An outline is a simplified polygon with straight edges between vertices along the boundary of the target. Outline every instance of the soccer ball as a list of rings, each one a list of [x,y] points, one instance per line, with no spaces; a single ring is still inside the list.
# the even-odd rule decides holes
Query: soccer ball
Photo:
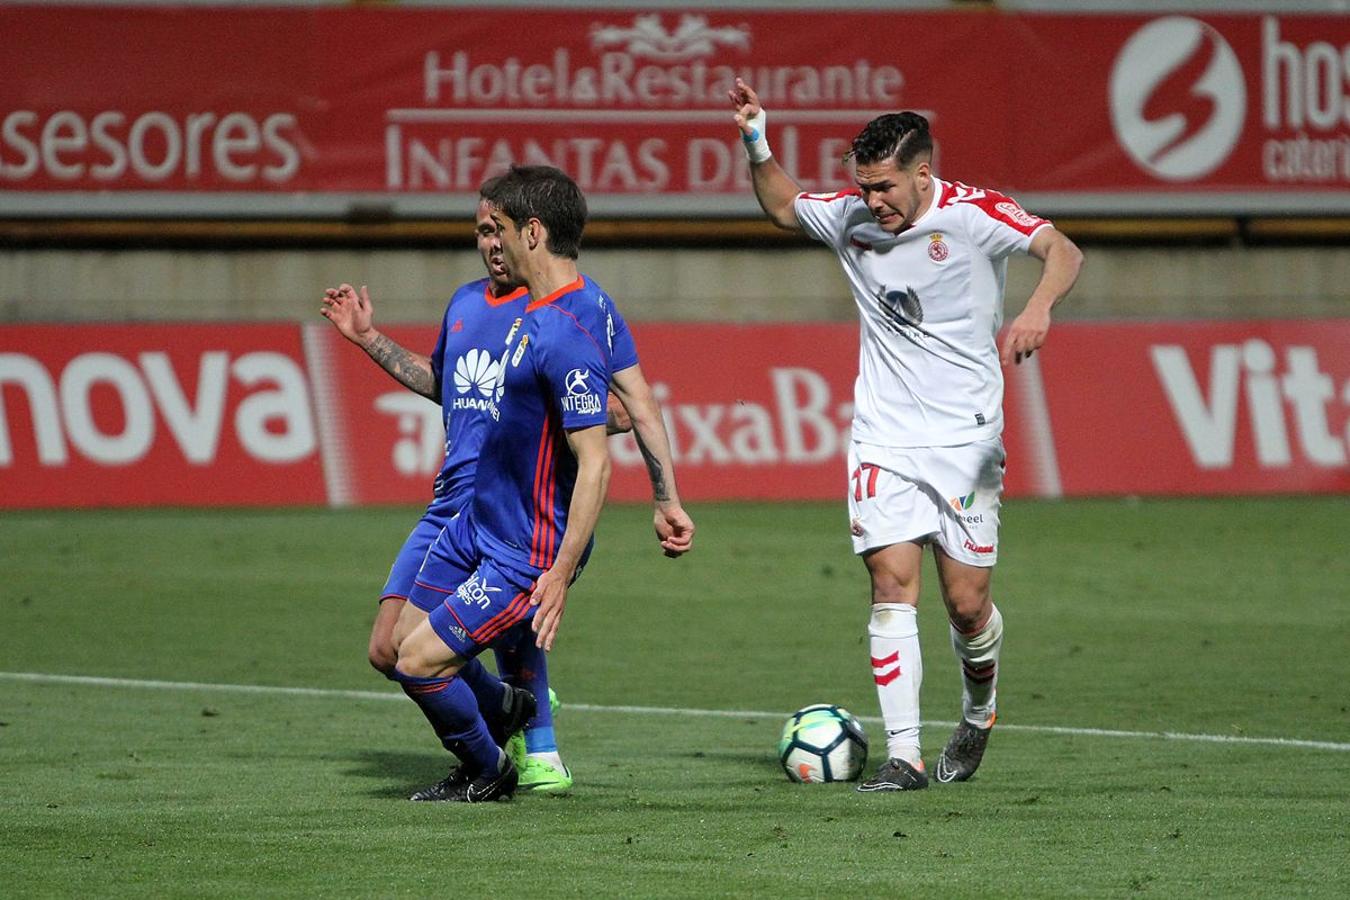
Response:
[[[867,756],[867,737],[857,718],[840,706],[814,703],[792,714],[785,723],[778,746],[779,759],[790,781],[801,783],[812,783],[856,780],[862,772]]]

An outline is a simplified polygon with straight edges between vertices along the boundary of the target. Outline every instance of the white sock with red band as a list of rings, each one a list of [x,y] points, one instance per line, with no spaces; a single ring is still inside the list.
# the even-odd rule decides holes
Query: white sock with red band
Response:
[[[917,607],[907,604],[873,604],[868,628],[872,668],[887,736],[887,748],[889,757],[902,759],[921,768],[919,695],[922,678],[922,665],[917,623]]]
[[[973,633],[964,635],[953,626],[950,629],[952,645],[961,667],[963,686],[963,718],[972,725],[986,729],[991,723],[996,711],[996,689],[999,657],[1003,635],[1003,622],[1001,614],[995,605],[986,626]]]

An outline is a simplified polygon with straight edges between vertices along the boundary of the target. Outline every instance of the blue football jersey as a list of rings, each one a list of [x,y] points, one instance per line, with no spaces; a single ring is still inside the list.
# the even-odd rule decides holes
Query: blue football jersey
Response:
[[[499,298],[490,293],[490,280],[485,278],[467,284],[456,290],[447,306],[436,345],[430,359],[433,371],[440,384],[442,412],[446,435],[446,455],[432,490],[437,501],[472,489],[481,447],[490,422],[489,407],[499,385],[501,356],[507,341],[514,338],[528,303],[528,295],[524,287]]]
[[[606,423],[606,401],[613,356],[611,344],[616,328],[612,301],[592,280],[581,278],[526,307],[525,319],[500,358],[501,378],[490,411],[493,420],[481,449],[474,489],[472,514],[481,553],[541,572],[551,566],[564,533],[578,468],[564,432]]]
[[[596,290],[604,300],[606,311],[606,329],[612,353],[611,366],[611,375],[638,364],[639,360],[635,342],[626,322],[609,296],[592,280],[587,276],[583,276],[586,287]]]

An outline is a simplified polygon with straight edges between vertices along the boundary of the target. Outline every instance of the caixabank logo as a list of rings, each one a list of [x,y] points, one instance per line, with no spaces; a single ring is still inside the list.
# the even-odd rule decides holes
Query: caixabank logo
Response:
[[[1247,109],[1247,94],[1242,69],[1231,46],[1216,29],[1191,17],[1173,16],[1152,21],[1135,32],[1120,51],[1110,77],[1110,109],[1117,138],[1132,160],[1149,173],[1168,181],[1188,181],[1206,176],[1228,159],[1242,131]]]

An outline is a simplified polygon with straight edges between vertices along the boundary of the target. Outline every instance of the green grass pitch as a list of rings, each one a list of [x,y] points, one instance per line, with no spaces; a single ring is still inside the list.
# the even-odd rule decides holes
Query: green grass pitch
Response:
[[[363,655],[376,592],[417,510],[4,513],[0,535],[0,895],[25,896],[677,897],[1350,896],[1350,609],[1345,498],[1010,502],[994,589],[1007,623],[997,727],[982,769],[973,781],[910,795],[857,795],[849,785],[790,785],[777,766],[774,743],[785,714],[811,702],[841,703],[866,719],[875,756],[884,746],[867,659],[865,573],[849,551],[841,505],[696,505],[698,549],[680,562],[660,557],[643,507],[608,508],[593,560],[572,595],[550,666],[564,706],[556,728],[578,784],[570,797],[527,796],[483,807],[407,803],[407,792],[442,776],[448,762],[415,708],[368,668]],[[930,567],[919,618],[925,651],[924,746],[931,764],[959,710],[959,681]],[[314,689],[309,693],[246,690],[248,686]],[[88,683],[18,673],[109,679]]]

